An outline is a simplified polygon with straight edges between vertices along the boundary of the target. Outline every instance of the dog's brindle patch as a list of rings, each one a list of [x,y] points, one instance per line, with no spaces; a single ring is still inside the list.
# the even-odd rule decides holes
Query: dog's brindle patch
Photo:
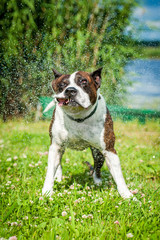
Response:
[[[96,173],[96,175],[99,179],[101,176],[101,168],[103,165],[105,159],[103,155],[98,149],[91,147],[91,150],[94,161],[94,169]]]
[[[110,151],[116,154],[116,150],[114,149],[115,141],[115,135],[113,129],[113,122],[109,111],[107,107],[107,112],[105,121],[104,126],[105,129],[104,134],[104,141],[106,145],[106,150],[109,151]]]
[[[66,85],[65,88],[68,84],[69,86],[69,77],[71,76],[66,74],[61,76],[60,77],[53,80],[52,82],[52,86],[53,90],[57,93],[60,92],[59,87],[59,86],[63,81]]]
[[[52,126],[54,122],[55,118],[55,113],[56,107],[53,112],[52,118],[51,121],[49,128],[50,144],[52,144]]]

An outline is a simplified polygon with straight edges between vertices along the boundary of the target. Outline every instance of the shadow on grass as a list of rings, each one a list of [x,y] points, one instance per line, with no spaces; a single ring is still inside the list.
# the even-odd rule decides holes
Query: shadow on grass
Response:
[[[60,191],[64,189],[69,190],[71,185],[75,184],[76,185],[80,185],[82,189],[88,186],[91,188],[94,186],[94,189],[103,189],[107,187],[108,189],[112,187],[110,186],[114,184],[113,183],[109,176],[111,176],[109,171],[105,170],[104,169],[101,173],[102,183],[102,185],[98,186],[94,184],[93,178],[88,169],[86,169],[86,170],[76,174],[69,173],[69,175],[65,174],[64,178],[65,179],[61,181],[63,182],[56,182],[54,186],[54,190],[55,189],[59,191]]]

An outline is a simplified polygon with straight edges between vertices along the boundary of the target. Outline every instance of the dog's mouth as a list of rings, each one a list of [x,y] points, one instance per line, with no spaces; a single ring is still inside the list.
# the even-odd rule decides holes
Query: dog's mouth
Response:
[[[69,98],[57,98],[58,104],[60,106],[81,106],[78,104],[79,103],[74,100],[76,99]]]

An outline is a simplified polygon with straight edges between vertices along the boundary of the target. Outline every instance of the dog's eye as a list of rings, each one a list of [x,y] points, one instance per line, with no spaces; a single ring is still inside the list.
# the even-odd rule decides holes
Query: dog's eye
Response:
[[[67,85],[67,83],[63,82],[58,85],[59,92],[62,92]]]
[[[85,86],[87,83],[87,79],[79,79],[79,81],[80,85]]]

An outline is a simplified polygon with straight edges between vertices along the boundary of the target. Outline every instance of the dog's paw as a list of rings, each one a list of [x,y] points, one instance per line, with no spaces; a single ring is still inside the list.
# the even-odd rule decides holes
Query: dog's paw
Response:
[[[123,190],[121,189],[122,190],[118,189],[119,194],[120,194],[123,199],[128,199],[133,197],[133,194],[127,189],[124,190],[123,188]]]
[[[93,176],[94,184],[98,186],[102,185],[102,179],[97,177],[95,172],[94,171]]]
[[[43,187],[42,191],[42,195],[49,196],[50,197],[53,193],[53,192],[52,188],[47,188]]]
[[[126,192],[120,193],[121,197],[124,199],[131,199],[135,201],[137,201],[136,197],[134,197],[134,196],[129,190]]]

